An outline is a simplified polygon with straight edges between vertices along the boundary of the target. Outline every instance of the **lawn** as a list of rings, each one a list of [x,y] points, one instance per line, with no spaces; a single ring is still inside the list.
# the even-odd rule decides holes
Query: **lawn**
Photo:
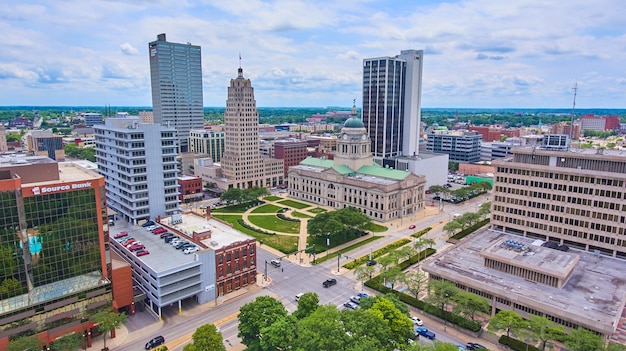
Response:
[[[308,204],[295,201],[291,200],[286,200],[278,202],[286,206],[289,206],[294,208],[301,209],[307,208],[313,206],[312,204]]]
[[[251,236],[267,245],[284,253],[291,253],[297,250],[298,237],[296,236],[272,235],[260,233],[241,226],[238,222],[239,219],[243,219],[241,215],[220,215],[218,214],[213,217],[218,218],[233,225],[234,228],[246,234]]]
[[[275,213],[282,209],[282,207],[276,206],[271,204],[267,204],[259,207],[250,212],[253,213]]]
[[[366,228],[367,231],[376,232],[384,232],[388,230],[388,228],[386,227],[372,222],[371,225]]]
[[[369,243],[375,240],[382,238],[382,236],[373,236],[375,237],[370,237],[362,241],[355,244],[349,246],[343,249],[330,253],[327,252],[326,254],[321,253],[317,256],[315,264],[319,264],[330,259],[336,258],[338,254],[342,254]]]
[[[309,212],[317,214],[327,212],[327,210],[322,208],[316,207],[318,208],[315,208],[307,211]]]
[[[274,215],[260,215],[258,216],[249,216],[248,219],[249,222],[259,227],[269,231],[275,231],[284,233],[297,234],[300,232],[300,223],[298,222],[286,221],[279,218]]]
[[[257,202],[251,202],[223,207],[211,210],[212,213],[242,213],[246,212],[249,208],[263,204],[265,202],[259,201],[255,201]]]
[[[275,196],[269,195],[271,196],[267,196],[263,198],[264,200],[271,201],[277,201],[283,199],[282,197]]]
[[[291,215],[294,217],[301,218],[312,218],[312,217],[303,213],[295,211],[292,211]]]

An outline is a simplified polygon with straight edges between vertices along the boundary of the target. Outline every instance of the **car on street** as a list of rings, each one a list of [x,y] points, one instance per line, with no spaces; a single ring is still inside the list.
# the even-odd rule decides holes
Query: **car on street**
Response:
[[[467,343],[465,347],[466,349],[471,351],[482,350],[488,350],[486,347],[480,344],[476,343]]]
[[[114,239],[118,239],[123,237],[128,236],[128,232],[124,231],[119,233],[118,233],[114,235]]]
[[[419,326],[423,326],[423,321],[417,317],[415,316],[411,316],[410,320],[411,319],[413,323],[413,324]]]
[[[428,328],[422,327],[417,327],[415,330],[418,334],[427,338],[431,340],[435,339],[436,335],[436,334],[428,330]]]
[[[272,266],[277,267],[277,268],[281,266],[281,260],[277,259],[272,259],[274,260],[270,260],[272,261],[270,262]]]
[[[295,300],[298,301],[299,301],[299,299],[305,294],[302,292],[300,293],[299,293],[295,296]]]
[[[327,288],[329,287],[337,284],[337,280],[334,278],[329,278],[323,282],[323,287]]]
[[[142,256],[150,254],[148,253],[150,252],[146,249],[141,249],[136,252],[136,256]]]
[[[416,227],[416,225],[411,225],[410,224],[409,229],[415,229]]]
[[[372,259],[373,260],[368,260],[366,264],[368,266],[374,266],[378,263],[376,261]]]
[[[147,350],[149,350],[164,343],[165,341],[164,337],[162,336],[157,336],[146,343],[145,348]]]
[[[354,310],[356,310],[359,306],[355,303],[351,301],[347,301],[349,302],[344,303],[344,307]]]
[[[360,297],[358,296],[351,296],[350,299],[350,301],[356,304],[360,304]]]

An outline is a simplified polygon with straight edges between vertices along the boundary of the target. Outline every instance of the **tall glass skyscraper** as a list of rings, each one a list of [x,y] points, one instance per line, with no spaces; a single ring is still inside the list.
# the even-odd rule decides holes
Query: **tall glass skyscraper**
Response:
[[[380,162],[384,159],[402,156],[416,156],[419,151],[419,136],[421,116],[421,95],[423,50],[403,50],[400,55],[393,57],[386,57],[363,59],[363,107],[362,111],[363,121],[372,142],[372,152],[376,160]]]
[[[201,62],[201,47],[189,44],[185,44],[166,42],[166,34],[158,34],[157,40],[149,43],[149,47],[154,123],[158,123],[175,128],[179,142],[180,152],[188,152],[189,130],[194,129],[202,129],[204,124]]]

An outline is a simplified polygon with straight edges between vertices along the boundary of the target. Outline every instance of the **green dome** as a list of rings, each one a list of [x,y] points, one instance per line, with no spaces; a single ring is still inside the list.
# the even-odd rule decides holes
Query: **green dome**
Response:
[[[352,118],[347,119],[345,123],[344,122],[344,127],[349,128],[364,128],[364,124],[363,123],[360,119],[355,117],[350,117]]]

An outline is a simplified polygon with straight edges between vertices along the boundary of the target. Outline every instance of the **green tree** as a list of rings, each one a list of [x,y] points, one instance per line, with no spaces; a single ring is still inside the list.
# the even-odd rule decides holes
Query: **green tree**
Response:
[[[371,308],[367,309],[365,313],[371,313],[382,318],[385,322],[385,324],[389,329],[389,339],[394,342],[394,345],[399,348],[405,347],[408,339],[413,336],[413,323],[406,315],[396,308],[394,303],[388,299],[383,298],[376,301]]]
[[[0,246],[0,278],[10,277],[17,272],[17,260],[13,256],[13,249],[9,246]]]
[[[404,278],[404,274],[400,268],[401,267],[395,266],[385,271],[381,272],[380,276],[382,277],[386,285],[388,283],[390,284],[390,288],[393,290],[396,283],[403,280]]]
[[[442,311],[444,311],[445,307],[449,302],[460,290],[450,281],[438,280],[430,280],[428,287],[429,289],[429,295],[426,300],[430,303],[436,306],[441,306]]]
[[[542,316],[531,315],[529,322],[531,332],[535,338],[541,342],[542,350],[545,350],[547,342],[551,340],[556,340],[562,338],[565,334],[563,326],[555,324],[552,320]]]
[[[363,287],[364,282],[372,278],[372,275],[375,271],[375,266],[361,265],[354,270],[355,277],[356,275],[357,280],[361,282]]]
[[[420,270],[416,270],[416,271],[405,273],[404,277],[403,282],[407,286],[407,290],[413,294],[416,299],[419,297],[419,293],[427,286],[428,278],[424,272]]]
[[[20,281],[14,278],[9,278],[2,281],[0,285],[0,297],[4,298],[16,296],[25,293],[25,287],[20,282]]]
[[[242,306],[240,309],[238,330],[239,330],[238,336],[242,339],[242,343],[247,346],[249,350],[253,351],[262,350],[260,344],[261,328],[269,325],[276,320],[287,317],[287,311],[281,303],[272,297],[266,296],[259,296],[253,301]]]
[[[514,330],[521,327],[524,321],[520,315],[514,311],[510,310],[501,310],[493,316],[490,320],[487,329],[494,332],[503,330],[507,332],[507,337],[510,337],[510,333]]]
[[[298,319],[302,319],[305,318],[315,311],[319,306],[319,297],[317,293],[312,292],[308,292],[301,296],[298,302],[298,306],[297,310],[293,312],[293,316]]]
[[[441,193],[445,190],[447,190],[442,186],[437,185],[433,185],[429,187],[429,189],[430,193],[436,196],[440,196]]]
[[[372,297],[366,298],[361,298],[360,306],[362,310],[366,310],[372,307],[377,301],[384,299],[392,302],[399,311],[406,316],[410,316],[409,310],[407,305],[399,299],[394,293],[389,293],[384,295],[377,295]]]
[[[573,351],[598,351],[602,350],[604,345],[602,340],[599,336],[592,332],[586,329],[580,327],[575,329],[571,330],[564,343],[568,350]]]
[[[241,189],[237,188],[231,188],[226,191],[220,196],[220,201],[223,201],[230,204],[231,203],[239,203],[243,202],[244,198],[243,192]]]
[[[298,340],[296,343],[296,350],[344,350],[346,345],[348,336],[341,320],[341,314],[334,305],[322,305],[306,318],[303,319],[298,322]]]
[[[626,351],[626,345],[614,343],[609,343],[605,350],[608,351]]]
[[[106,346],[106,337],[107,333],[122,326],[122,325],[126,323],[126,317],[125,313],[116,313],[110,310],[106,310],[97,313],[92,317],[95,323],[98,324],[98,330],[103,333],[103,349],[109,350]]]
[[[397,258],[392,255],[387,254],[379,258],[378,257],[378,262],[381,266],[381,273],[387,271],[392,265],[396,264]]]
[[[206,350],[217,351],[226,351],[223,341],[222,335],[213,324],[207,324],[200,327],[193,333],[192,338],[193,342],[189,344],[184,347],[183,351],[202,351]]]
[[[345,350],[373,351],[386,350],[392,351],[393,345],[388,342],[389,338],[389,330],[386,323],[378,313],[369,313],[361,308],[354,311],[346,310],[341,313],[341,321],[346,330],[347,340]]]
[[[453,220],[447,223],[443,226],[443,230],[450,236],[456,231],[462,228],[461,224],[456,220]]]
[[[41,349],[39,345],[41,344],[37,336],[23,336],[9,342],[7,349],[7,351],[38,351]]]
[[[395,254],[398,258],[399,259],[407,260],[409,259],[416,254],[416,250],[411,246],[407,245],[395,250]]]
[[[491,207],[491,202],[486,202],[481,204],[477,212],[481,219],[485,217],[490,213]]]
[[[421,253],[423,248],[426,247],[430,248],[436,244],[435,240],[430,238],[421,237],[419,238],[418,238],[414,241],[413,246],[416,250],[418,254]],[[419,263],[421,256],[418,256],[418,263]]]
[[[318,215],[308,221],[307,230],[310,236],[321,236],[323,237],[328,236],[333,237],[342,231],[346,229],[342,222],[333,215],[333,212],[325,212]]]
[[[474,320],[476,313],[489,313],[490,311],[489,301],[482,297],[472,293],[463,291],[461,291],[452,297],[456,304],[453,308],[453,312],[464,316]]]
[[[270,325],[261,328],[261,333],[263,337],[261,338],[260,343],[263,350],[270,351],[285,351],[294,349],[294,345],[297,339],[297,320],[292,316],[288,316],[275,321]],[[212,350],[211,348],[206,350]]]
[[[449,171],[452,172],[457,172],[459,169],[459,163],[457,162],[449,161],[448,168]]]
[[[53,341],[49,348],[53,351],[72,351],[76,350],[80,348],[82,344],[82,335],[79,333],[72,333],[63,336]]]
[[[467,224],[468,222],[470,226],[473,225],[479,221],[480,217],[477,213],[470,212],[466,212],[460,217],[463,218],[462,221],[467,221]]]

